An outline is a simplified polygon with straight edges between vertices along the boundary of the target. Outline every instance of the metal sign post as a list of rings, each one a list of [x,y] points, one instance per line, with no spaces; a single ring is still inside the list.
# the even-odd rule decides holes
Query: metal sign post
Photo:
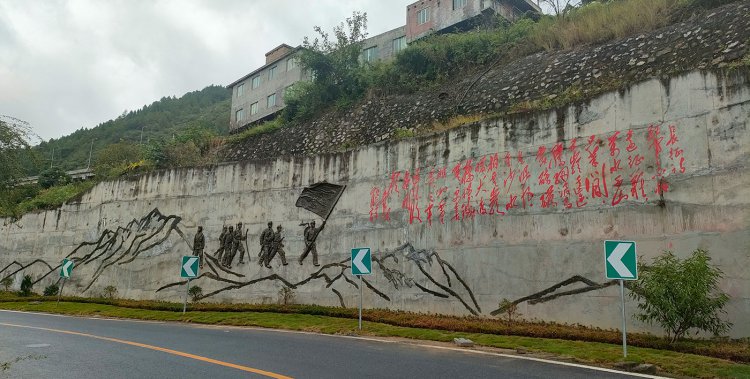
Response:
[[[66,278],[63,278],[62,284],[60,290],[58,292],[57,305],[59,305],[60,300],[62,292],[63,291],[66,280]]]
[[[189,279],[188,277],[186,285],[186,290],[183,307],[183,314],[187,313],[186,312],[186,307],[189,290],[190,277]]]
[[[615,241],[607,240],[604,244],[605,271],[607,279],[611,279],[620,280],[622,320],[623,357],[627,358],[626,314],[625,311],[624,285],[625,280],[638,280],[637,263],[636,243],[632,241]]]
[[[358,317],[359,323],[358,322],[359,327],[359,330],[362,330],[362,316],[363,300],[362,275],[359,275],[359,282],[360,292],[359,313],[359,319]]]
[[[186,292],[183,307],[183,315],[186,311],[186,307],[189,290],[190,279],[198,277],[199,267],[199,257],[195,256],[183,256],[181,262],[181,267],[180,272],[181,278],[187,278],[186,288]]]
[[[627,348],[626,325],[625,305],[624,292],[624,280],[620,280],[621,297],[622,319],[622,331],[623,351],[623,355],[626,359],[627,355]]]
[[[63,281],[60,289],[58,292],[57,304],[59,304],[66,280],[70,277],[74,266],[74,262],[66,258],[62,261],[60,273],[60,277]]]
[[[359,330],[362,330],[362,319],[363,297],[363,281],[362,276],[371,274],[372,270],[371,253],[370,248],[354,248],[351,252],[351,266],[352,274],[359,277],[360,300],[359,307]]]

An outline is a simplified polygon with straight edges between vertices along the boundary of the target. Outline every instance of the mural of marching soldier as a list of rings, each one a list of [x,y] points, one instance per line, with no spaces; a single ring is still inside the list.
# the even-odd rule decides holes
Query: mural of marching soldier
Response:
[[[193,250],[193,255],[198,256],[199,258],[199,267],[202,268],[204,263],[204,259],[205,237],[202,231],[203,230],[202,226],[198,226],[197,232],[194,237]]]
[[[225,248],[225,238],[228,232],[228,226],[224,225],[221,233],[219,237],[219,243],[220,245],[217,251],[214,255],[216,259],[218,262],[223,264],[222,258],[224,254]]]
[[[313,264],[319,267],[316,245],[316,240],[326,223],[347,186],[323,182],[314,184],[309,187],[304,188],[295,205],[298,207],[303,208],[323,218],[323,222],[319,228],[315,228],[315,221],[311,222],[305,229],[304,233],[305,245],[305,249],[297,261],[301,266],[304,260],[311,251],[313,254]]]
[[[235,254],[238,250],[240,253],[240,255],[238,264],[245,264],[244,260],[246,249],[247,231],[243,234],[242,228],[242,224],[240,221],[237,225],[237,228],[234,233]],[[248,261],[249,259],[249,253],[248,255]]]
[[[278,254],[279,255],[284,266],[288,265],[285,255],[283,240],[284,238],[282,234],[282,226],[278,225],[277,230],[273,235],[273,240],[272,249],[265,263],[265,268],[271,268],[270,263],[274,257]]]
[[[308,255],[310,253],[312,253],[313,261],[314,266],[319,266],[318,260],[318,256],[315,241],[318,235],[325,225],[325,220],[322,224],[319,229],[315,227],[315,221],[313,221],[307,225],[304,231],[304,239],[306,247],[303,253],[298,260],[299,264],[302,265],[304,260]]]
[[[227,233],[224,238],[224,254],[222,263],[226,268],[231,268],[231,264],[234,257],[234,242],[233,244],[234,236],[234,226],[229,226]]]
[[[274,238],[273,223],[268,221],[268,227],[262,232],[260,236],[260,240],[261,250],[259,254],[259,265],[263,266],[265,262],[266,267],[271,267],[268,265],[270,262],[270,254],[273,247]]]

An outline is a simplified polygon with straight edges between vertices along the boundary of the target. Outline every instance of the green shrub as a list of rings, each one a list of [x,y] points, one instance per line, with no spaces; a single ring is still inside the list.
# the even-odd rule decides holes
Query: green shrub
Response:
[[[265,122],[259,125],[249,127],[249,128],[239,133],[230,136],[226,138],[226,143],[235,143],[243,141],[246,139],[256,135],[268,133],[272,132],[280,128],[284,125],[284,121],[281,116],[274,119],[274,120]],[[298,83],[304,83],[303,81]]]
[[[92,181],[81,182],[73,183],[62,186],[53,187],[40,191],[34,198],[23,201],[16,207],[15,211],[19,214],[23,214],[35,210],[55,209],[64,203],[78,196],[91,189],[96,184]]]
[[[521,314],[518,310],[518,305],[505,298],[499,303],[499,309],[502,309],[505,316],[507,322],[510,323],[517,321]]]
[[[102,297],[105,299],[116,299],[118,291],[116,287],[112,285],[107,285],[102,291]]]
[[[31,276],[29,275],[24,275],[21,283],[20,288],[19,295],[25,297],[32,295],[33,280]]]
[[[5,291],[7,292],[12,285],[14,281],[14,278],[11,276],[9,276],[4,278],[0,281],[0,285],[2,285],[3,286]]]
[[[66,172],[59,167],[55,166],[41,172],[38,178],[38,185],[45,189],[55,186],[65,185],[71,183],[72,179]]]
[[[55,296],[58,294],[59,290],[59,288],[57,284],[52,284],[44,288],[43,295],[46,296]]]
[[[530,39],[536,45],[547,50],[568,49],[586,44],[599,43],[632,35],[651,31],[670,23],[672,14],[677,10],[686,5],[686,0],[624,0],[603,3],[599,2],[592,2],[587,5],[573,9],[564,17],[553,17],[549,16],[542,18],[532,33]]]
[[[37,184],[32,184],[28,185],[24,185],[10,188],[4,190],[0,190],[0,217],[16,217],[20,216],[17,210],[18,204],[31,199],[37,196],[41,189]]]
[[[111,145],[97,153],[93,169],[97,177],[101,179],[112,178],[119,176],[126,171],[128,166],[143,159],[144,154],[142,146],[127,142],[120,142]]]
[[[188,293],[188,294],[191,298],[192,302],[196,302],[200,300],[202,298],[203,294],[202,288],[199,286],[193,286],[189,288]]]
[[[723,275],[720,269],[709,264],[710,259],[706,251],[698,249],[689,258],[681,260],[669,251],[654,259],[652,265],[639,265],[640,279],[631,283],[630,297],[639,301],[638,308],[641,312],[635,318],[650,324],[658,323],[666,332],[671,344],[683,337],[692,329],[707,331],[717,335],[724,333],[729,330],[731,323],[724,321],[720,318],[720,313],[726,313],[723,309],[729,299],[728,295],[720,291],[718,284]]]
[[[414,137],[415,135],[414,131],[410,129],[398,128],[394,130],[394,139],[399,140]]]
[[[278,291],[279,298],[278,303],[283,306],[290,305],[294,303],[295,293],[293,289],[285,285]]]
[[[288,121],[293,120],[304,121],[333,105],[337,104],[341,107],[346,107],[362,97],[366,91],[366,87],[360,63],[360,57],[362,49],[362,42],[365,38],[367,26],[367,13],[354,12],[350,18],[333,28],[332,34],[325,32],[318,25],[314,29],[317,35],[315,38],[304,37],[303,48],[298,55],[300,67],[312,77],[311,82],[296,87],[285,100],[286,106],[284,113],[284,119]]]
[[[392,64],[392,70],[385,70],[381,68],[382,74],[387,79],[379,78],[372,84],[385,83],[389,85],[399,83],[407,89],[409,85],[423,85],[427,82],[433,82],[442,80],[454,74],[458,71],[468,66],[485,65],[508,53],[510,49],[519,44],[531,33],[535,24],[532,19],[522,19],[511,25],[489,30],[479,30],[462,33],[435,35],[416,42],[412,44],[398,54]],[[397,79],[389,78],[388,75],[396,75]]]

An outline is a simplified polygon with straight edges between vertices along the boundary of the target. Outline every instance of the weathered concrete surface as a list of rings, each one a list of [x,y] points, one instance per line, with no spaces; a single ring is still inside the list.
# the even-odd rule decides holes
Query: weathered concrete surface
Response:
[[[725,274],[721,286],[731,297],[726,318],[733,322],[732,337],[750,336],[750,243],[748,203],[750,199],[749,152],[750,87],[746,76],[736,73],[713,74],[695,71],[668,81],[651,80],[635,85],[627,92],[605,94],[585,104],[553,112],[489,120],[423,138],[375,144],[345,153],[221,165],[217,167],[159,172],[137,178],[101,183],[79,201],[57,210],[27,215],[17,221],[5,220],[0,232],[0,276],[14,275],[17,287],[26,272],[39,280],[36,291],[58,279],[55,267],[68,254],[78,260],[72,278],[65,287],[66,294],[93,295],[114,284],[122,297],[179,301],[185,290],[179,283],[179,256],[188,254],[197,225],[204,225],[209,253],[214,253],[222,225],[243,221],[248,228],[251,263],[226,273],[209,261],[202,277],[191,283],[202,286],[207,301],[276,302],[283,285],[294,287],[296,302],[354,306],[359,292],[346,266],[351,247],[372,247],[376,261],[365,291],[365,306],[462,315],[490,315],[502,299],[521,300],[571,278],[585,278],[547,294],[562,296],[539,303],[520,301],[518,308],[524,318],[584,324],[610,328],[620,327],[618,287],[604,287],[603,239],[637,240],[639,254],[647,260],[668,248],[684,257],[697,248],[706,248]],[[293,205],[304,186],[324,180],[349,186],[318,240],[321,268],[313,267],[309,258],[302,267],[295,260],[303,250],[301,221],[310,221],[314,215]],[[271,270],[257,267],[258,237],[268,221],[285,226],[288,267],[275,260]],[[406,242],[423,251],[401,250],[387,254]],[[630,319],[631,330],[653,330]],[[574,294],[564,292],[593,285],[591,291]],[[643,182],[636,179],[634,192],[630,178],[643,171]],[[598,165],[591,163],[591,151],[597,151]],[[576,171],[575,151],[582,154]],[[635,304],[628,302],[628,315],[634,312]],[[621,169],[611,170],[619,156]],[[445,212],[440,220],[440,202]]]

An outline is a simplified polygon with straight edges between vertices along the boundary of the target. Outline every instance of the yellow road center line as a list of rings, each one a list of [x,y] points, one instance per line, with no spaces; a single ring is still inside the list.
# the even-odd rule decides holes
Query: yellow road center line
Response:
[[[114,338],[100,336],[72,331],[47,328],[13,324],[4,323],[0,323],[0,325],[14,327],[40,330],[85,337],[129,345],[167,353],[196,360],[253,373],[276,379],[293,379],[290,377],[279,374],[250,367],[225,362],[214,359],[174,350],[146,344]]]

